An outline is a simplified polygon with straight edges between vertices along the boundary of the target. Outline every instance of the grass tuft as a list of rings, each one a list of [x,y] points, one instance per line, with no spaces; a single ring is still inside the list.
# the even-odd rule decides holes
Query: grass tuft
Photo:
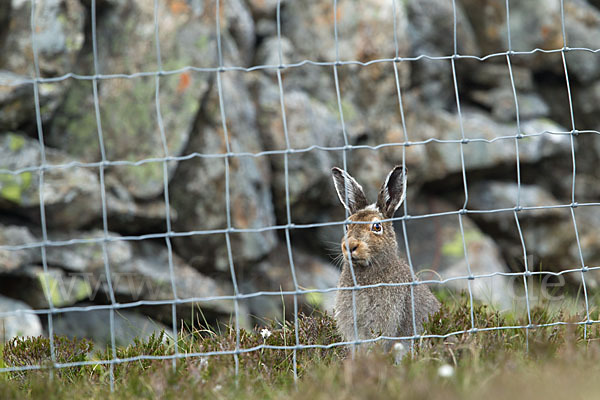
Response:
[[[184,330],[176,340],[179,355],[195,355],[180,358],[174,363],[169,359],[140,359],[112,365],[116,392],[110,393],[111,366],[101,361],[113,359],[112,347],[93,353],[93,345],[88,341],[55,337],[56,362],[90,361],[87,366],[52,369],[48,339],[43,337],[14,339],[4,344],[2,361],[5,367],[41,365],[43,370],[8,372],[0,380],[0,390],[4,398],[54,398],[77,397],[102,398],[245,398],[252,399],[297,398],[332,399],[388,398],[469,399],[485,397],[490,400],[527,393],[529,398],[545,398],[584,397],[600,388],[594,377],[600,372],[600,331],[597,325],[585,327],[575,324],[584,316],[539,305],[532,307],[530,314],[502,313],[476,302],[472,308],[467,296],[447,301],[425,326],[425,333],[445,337],[420,340],[412,356],[405,357],[399,365],[393,362],[393,355],[384,353],[376,345],[354,356],[343,346],[313,349],[296,349],[298,383],[293,380],[294,349],[266,348],[262,346],[293,346],[297,343],[327,345],[340,341],[333,319],[326,314],[298,315],[297,328],[293,321],[277,322],[251,330],[215,329],[207,326]],[[131,346],[115,348],[117,359],[129,359],[141,356],[161,357],[175,354],[175,340],[163,332],[143,340],[137,339]],[[237,353],[239,373],[235,373],[234,355],[197,356],[197,353],[256,349]],[[550,324],[556,321],[567,321],[573,324],[533,328],[532,325]],[[531,326],[525,330],[513,326]]]

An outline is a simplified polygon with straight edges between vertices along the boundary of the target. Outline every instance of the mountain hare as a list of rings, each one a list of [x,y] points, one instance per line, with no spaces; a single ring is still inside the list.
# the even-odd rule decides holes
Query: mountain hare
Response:
[[[405,199],[406,187],[406,173],[402,166],[396,166],[388,175],[378,194],[377,203],[369,205],[362,188],[353,177],[338,168],[332,168],[334,185],[341,202],[350,214],[349,221],[367,222],[363,224],[349,224],[345,226],[346,232],[341,244],[344,261],[338,287],[354,287],[354,283],[349,263],[351,257],[355,277],[358,285],[411,282],[415,280],[406,261],[399,257],[397,244],[392,222],[381,222],[390,219]],[[369,339],[381,336],[410,336],[414,335],[410,285],[381,287],[356,289],[356,322],[358,333],[358,339]],[[352,290],[341,290],[336,293],[335,308],[335,319],[340,333],[345,341],[355,341]],[[439,309],[439,302],[426,285],[414,285],[414,314],[418,334],[423,331],[422,323],[433,313]],[[384,346],[387,351],[391,348],[392,342],[386,340]]]

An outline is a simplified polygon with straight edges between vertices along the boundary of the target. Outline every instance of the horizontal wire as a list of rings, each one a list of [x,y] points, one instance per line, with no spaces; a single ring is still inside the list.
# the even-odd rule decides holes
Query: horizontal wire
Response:
[[[563,47],[555,49],[542,49],[538,48],[528,51],[509,51],[493,53],[484,56],[466,55],[457,54],[441,56],[422,55],[411,57],[381,58],[363,62],[357,60],[335,61],[317,61],[306,59],[295,63],[281,64],[268,64],[245,67],[236,66],[206,67],[185,66],[177,69],[140,72],[128,74],[122,73],[85,75],[70,73],[55,77],[39,78],[8,78],[0,79],[0,86],[18,86],[36,83],[54,83],[64,81],[68,79],[85,80],[128,79],[143,77],[159,77],[179,74],[190,71],[210,73],[234,71],[243,72],[249,72],[265,70],[291,69],[308,65],[324,67],[339,66],[368,66],[381,63],[402,62],[411,62],[423,60],[440,61],[440,60],[465,59],[483,61],[499,57],[522,55],[531,55],[537,53],[552,54],[565,52],[578,51],[593,53],[599,53],[600,49],[594,49],[582,47]]]
[[[108,242],[135,241],[181,237],[235,233],[261,233],[269,231],[292,229],[311,229],[332,226],[369,224],[372,222],[344,220],[345,221],[337,221],[301,224],[294,223],[282,225],[275,225],[253,228],[227,228],[178,232],[174,231],[162,233],[154,233],[135,236],[115,236],[92,238],[76,238],[68,240],[50,240],[39,242],[26,243],[18,245],[0,245],[0,250],[15,251],[38,248],[43,246],[60,247],[81,244],[100,244]],[[523,206],[484,210],[465,209],[417,215],[405,215],[381,220],[381,222],[406,221],[432,218],[463,214],[493,214],[497,213],[561,209],[571,209],[579,207],[595,207],[600,206],[600,202],[592,202],[539,206]]]
[[[327,293],[343,291],[352,291],[372,288],[387,287],[417,286],[421,285],[440,284],[457,281],[472,281],[478,279],[492,278],[496,276],[514,277],[523,276],[546,275],[559,276],[571,273],[600,270],[600,266],[584,267],[562,270],[557,272],[553,271],[504,272],[498,271],[485,274],[475,274],[468,276],[459,276],[442,279],[433,279],[393,283],[381,283],[365,285],[358,284],[354,286],[342,287],[333,287],[322,289],[303,289],[283,291],[260,291],[244,294],[197,297],[157,300],[141,300],[132,302],[101,305],[77,306],[49,309],[26,309],[0,312],[0,318],[24,314],[31,314],[42,315],[115,309],[124,309],[142,306],[152,306],[195,303],[229,300],[240,300],[253,298],[261,296],[284,296],[301,295],[315,293]]]
[[[457,331],[441,335],[437,334],[432,334],[405,336],[379,336],[375,338],[352,341],[343,341],[326,344],[272,345],[262,344],[247,348],[242,348],[235,350],[224,350],[204,352],[197,352],[183,353],[168,355],[141,355],[132,357],[109,359],[111,360],[96,360],[62,363],[56,363],[50,366],[42,365],[33,365],[9,367],[0,368],[0,373],[7,372],[16,372],[47,369],[54,368],[68,368],[73,367],[118,364],[144,360],[166,360],[205,357],[240,354],[248,353],[264,349],[279,350],[330,349],[343,346],[366,343],[373,343],[385,340],[409,340],[432,339],[445,339],[450,337],[468,333],[488,332],[506,330],[532,329],[543,328],[558,326],[577,326],[599,324],[600,320],[587,320],[585,321],[575,322],[559,321],[550,323],[542,324],[516,325],[480,328],[474,328]]]
[[[499,141],[530,138],[548,135],[565,136],[584,134],[596,134],[600,135],[600,131],[592,130],[568,131],[546,131],[524,134],[500,136],[491,139],[481,138],[447,139],[429,138],[421,141],[399,142],[385,143],[373,146],[369,145],[322,146],[318,145],[313,145],[302,148],[293,148],[277,150],[270,150],[255,152],[201,153],[195,152],[180,156],[148,158],[136,161],[120,160],[113,161],[83,162],[77,161],[61,164],[44,164],[12,170],[8,169],[0,169],[0,174],[18,175],[28,172],[36,172],[77,167],[86,168],[92,168],[116,166],[138,166],[150,163],[157,163],[186,161],[196,158],[220,158],[243,157],[261,157],[265,156],[306,153],[315,150],[328,151],[365,150],[377,150],[389,147],[407,147],[432,143],[445,144],[455,144],[475,142],[492,143]]]

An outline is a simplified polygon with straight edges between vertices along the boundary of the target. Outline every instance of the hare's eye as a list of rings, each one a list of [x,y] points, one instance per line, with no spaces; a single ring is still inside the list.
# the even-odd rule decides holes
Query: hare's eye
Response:
[[[349,226],[350,225],[346,224],[344,226],[344,232],[348,232],[349,228]]]
[[[382,232],[382,226],[380,222],[376,222],[372,224],[371,229],[374,233],[378,233],[378,234]]]

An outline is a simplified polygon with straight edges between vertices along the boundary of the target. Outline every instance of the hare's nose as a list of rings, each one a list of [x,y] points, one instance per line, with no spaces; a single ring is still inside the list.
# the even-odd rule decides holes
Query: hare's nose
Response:
[[[349,250],[350,254],[351,254],[357,250],[360,244],[358,240],[354,239],[350,239],[346,242],[347,241],[344,241],[343,246],[344,250],[350,249]]]

